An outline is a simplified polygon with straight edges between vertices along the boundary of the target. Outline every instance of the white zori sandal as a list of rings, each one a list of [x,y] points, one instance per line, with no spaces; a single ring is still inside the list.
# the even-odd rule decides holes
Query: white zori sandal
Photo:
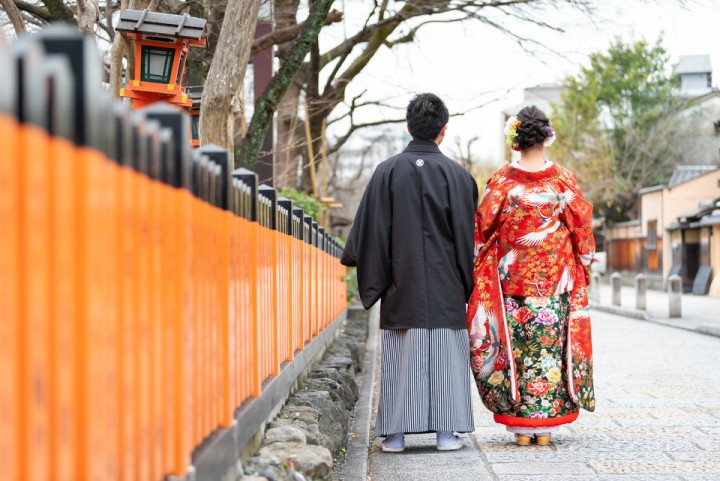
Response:
[[[452,431],[437,431],[437,451],[453,451],[461,449],[462,447],[466,445],[466,442],[458,436],[454,435]]]
[[[381,444],[381,448],[383,452],[398,453],[404,451],[404,433],[395,433],[387,436],[385,440]]]

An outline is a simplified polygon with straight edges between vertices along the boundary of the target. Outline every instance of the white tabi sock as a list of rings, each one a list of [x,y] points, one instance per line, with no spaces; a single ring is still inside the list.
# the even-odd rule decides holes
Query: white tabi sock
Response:
[[[382,442],[382,446],[393,449],[399,449],[404,447],[404,433],[395,433],[387,436],[385,440]]]

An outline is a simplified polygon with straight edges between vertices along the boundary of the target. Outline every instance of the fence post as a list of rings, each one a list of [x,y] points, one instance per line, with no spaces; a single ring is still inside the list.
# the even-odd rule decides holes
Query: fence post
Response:
[[[611,275],[612,299],[612,304],[617,306],[621,306],[621,285],[622,281],[621,274],[616,272]]]
[[[277,199],[278,209],[283,209],[285,216],[281,218],[284,225],[278,225],[278,231],[284,233],[284,235],[278,235],[281,241],[283,255],[280,257],[284,264],[280,266],[283,276],[278,284],[278,288],[283,290],[281,298],[285,300],[285,305],[282,309],[283,315],[281,319],[287,328],[287,332],[284,337],[283,351],[283,355],[282,359],[290,361],[294,359],[294,350],[293,345],[295,333],[294,314],[292,309],[294,296],[293,287],[292,267],[294,260],[292,256],[294,239],[293,238],[293,201],[281,196]]]
[[[668,278],[669,285],[669,317],[674,318],[682,317],[681,310],[682,282],[682,278],[675,274]]]
[[[21,447],[18,442],[22,420],[18,414],[20,410],[19,391],[15,388],[21,379],[17,361],[19,353],[19,334],[21,327],[20,310],[20,238],[18,234],[20,226],[19,199],[20,188],[18,184],[20,164],[18,139],[20,131],[20,126],[17,117],[19,87],[16,83],[17,78],[16,65],[5,45],[0,45],[0,69],[3,73],[0,77],[0,143],[3,147],[3,153],[0,157],[0,182],[4,187],[0,192],[0,215],[5,230],[0,237],[0,283],[3,287],[0,291],[0,303],[3,307],[4,316],[0,326],[0,377],[3,381],[0,391],[0,402],[8,412],[17,414],[0,418],[0,451],[7,453],[0,465],[0,476],[4,479],[20,479],[20,465]]]
[[[591,275],[591,297],[592,301],[596,303],[600,303],[601,298],[600,289],[600,274],[594,271]]]
[[[646,310],[646,293],[647,281],[646,276],[642,273],[640,273],[635,276],[636,303],[636,310]]]

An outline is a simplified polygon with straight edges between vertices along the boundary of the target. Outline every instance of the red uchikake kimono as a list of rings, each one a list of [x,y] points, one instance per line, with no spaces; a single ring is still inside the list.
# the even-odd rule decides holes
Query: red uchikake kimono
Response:
[[[592,376],[592,345],[587,293],[589,270],[595,247],[592,231],[592,205],[584,199],[573,174],[556,163],[533,173],[510,165],[503,166],[488,182],[483,199],[476,213],[474,277],[475,286],[469,302],[467,320],[470,342],[471,365],[479,392],[485,406],[494,413],[496,422],[510,426],[536,428],[561,425],[576,420],[580,407],[593,412],[595,405]]]

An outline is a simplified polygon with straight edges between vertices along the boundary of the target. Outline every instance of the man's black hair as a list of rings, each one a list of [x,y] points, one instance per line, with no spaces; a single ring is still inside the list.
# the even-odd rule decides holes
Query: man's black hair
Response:
[[[417,94],[409,103],[406,112],[406,120],[410,133],[414,139],[430,141],[434,141],[440,134],[444,126],[448,123],[449,117],[449,113],[447,108],[441,99],[432,93]]]

